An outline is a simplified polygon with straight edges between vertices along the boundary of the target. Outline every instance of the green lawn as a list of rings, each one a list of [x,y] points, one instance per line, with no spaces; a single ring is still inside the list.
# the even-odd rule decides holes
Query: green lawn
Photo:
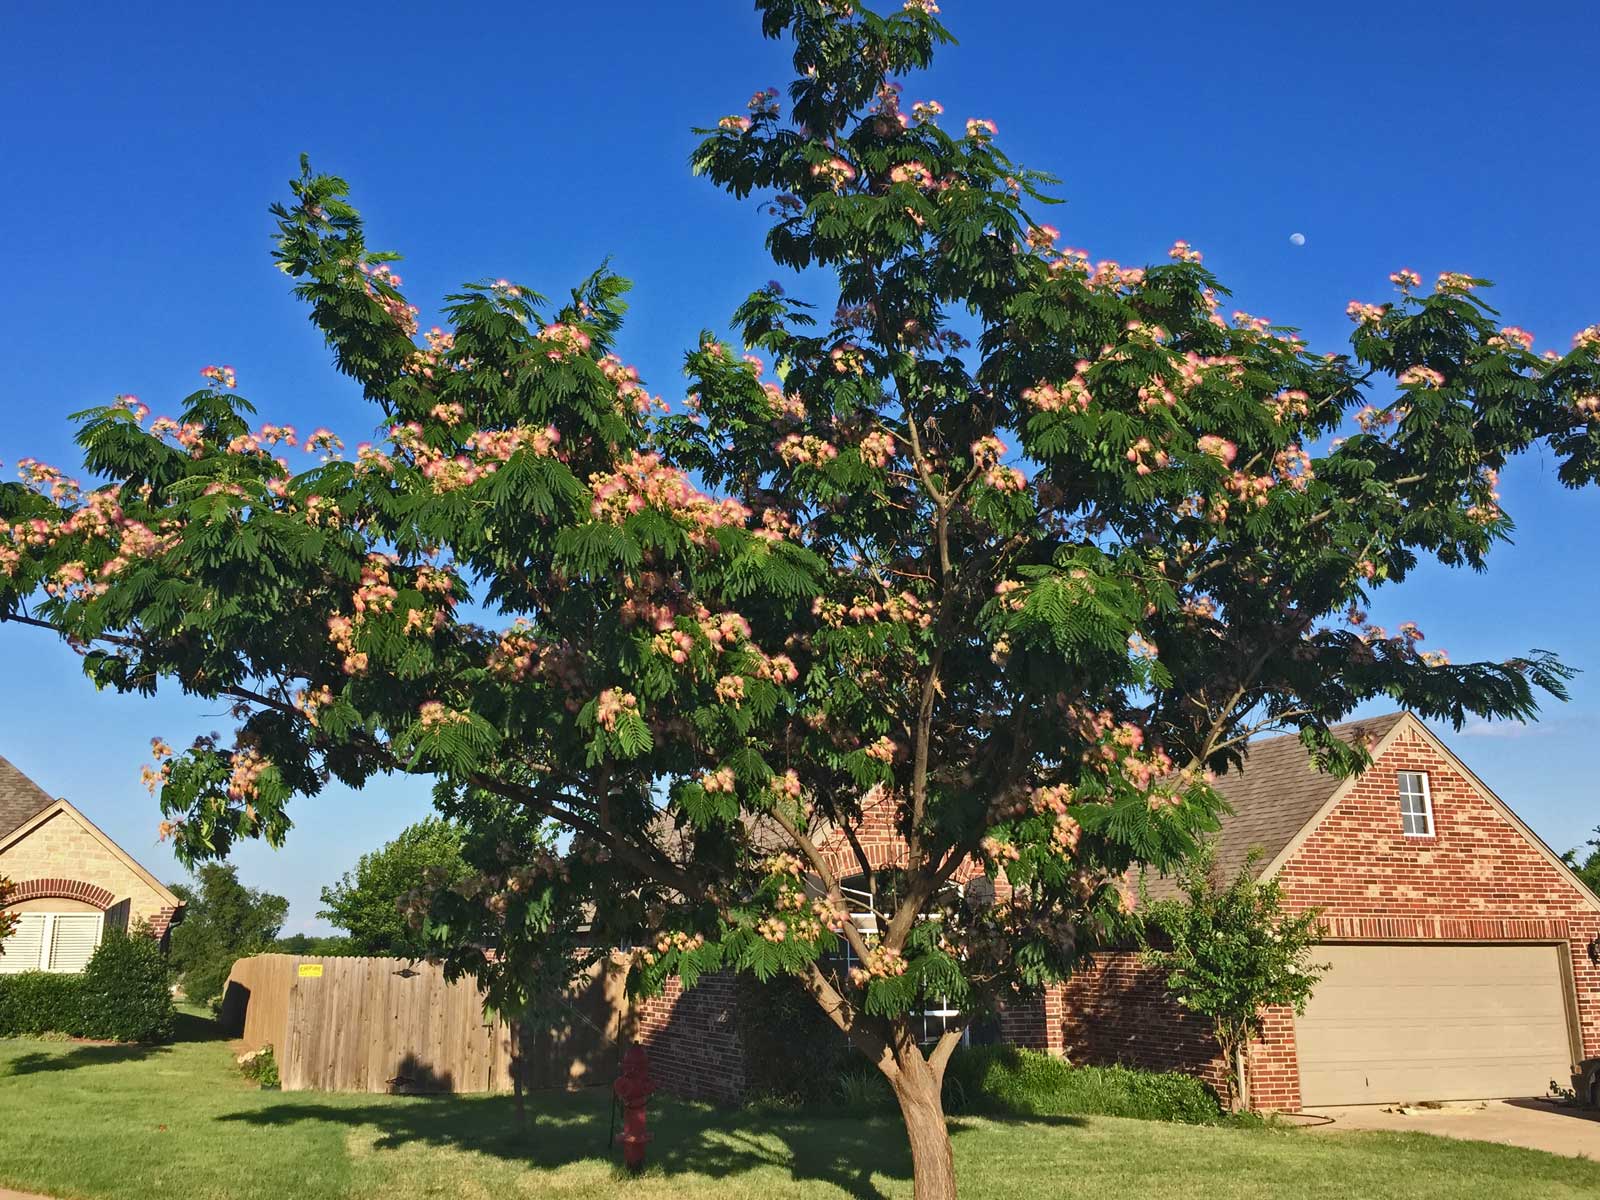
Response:
[[[618,1171],[605,1147],[609,1109],[602,1093],[540,1096],[531,1130],[518,1131],[509,1098],[441,1099],[260,1091],[237,1075],[227,1049],[198,1018],[182,1017],[181,1041],[164,1048],[105,1047],[25,1040],[0,1041],[0,1185],[71,1197],[114,1197],[118,1200],[307,1200],[442,1196],[458,1200],[626,1195],[637,1199],[752,1200],[910,1197],[902,1130],[893,1119],[734,1113],[661,1097],[652,1110],[651,1171],[634,1181]],[[1296,1130],[1199,1127],[1095,1117],[1016,1121],[964,1118],[952,1122],[963,1197],[1018,1200],[1139,1195],[1227,1200],[1250,1197],[1439,1197],[1594,1197],[1600,1194],[1600,1165],[1511,1148],[1404,1134],[1310,1135]]]

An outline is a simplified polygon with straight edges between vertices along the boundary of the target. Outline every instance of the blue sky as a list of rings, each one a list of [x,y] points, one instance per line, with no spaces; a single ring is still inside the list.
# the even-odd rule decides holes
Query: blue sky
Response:
[[[0,226],[8,231],[0,321],[14,343],[0,385],[0,458],[75,463],[65,414],[131,391],[162,413],[197,385],[201,365],[228,361],[265,418],[365,435],[376,419],[342,379],[269,259],[267,203],[283,197],[300,153],[351,180],[374,246],[402,250],[407,292],[425,308],[462,280],[504,275],[556,296],[609,255],[637,284],[622,350],[656,390],[677,396],[681,353],[774,271],[761,249],[761,216],[689,175],[690,127],[739,110],[753,89],[788,82],[786,49],[763,41],[745,0],[440,6],[401,2],[71,6],[14,0],[0,17],[0,110],[9,114],[0,165]],[[1600,108],[1592,72],[1600,37],[1589,3],[1393,5],[1369,12],[1321,2],[1211,6],[1151,0],[1139,6],[1014,0],[949,0],[942,15],[960,40],[905,95],[942,101],[949,121],[991,117],[1012,157],[1060,176],[1067,204],[1047,214],[1068,243],[1130,264],[1158,259],[1178,236],[1196,244],[1248,311],[1304,328],[1314,345],[1336,349],[1347,339],[1346,301],[1384,299],[1391,269],[1464,270],[1499,281],[1490,299],[1549,348],[1600,317],[1600,242],[1593,229],[1600,170],[1591,151]],[[1520,531],[1482,577],[1429,569],[1375,606],[1378,621],[1414,620],[1458,661],[1548,647],[1587,672],[1535,729],[1471,727],[1451,743],[1558,850],[1578,842],[1600,819],[1590,752],[1600,733],[1600,490],[1563,492],[1546,457],[1532,456],[1507,471],[1502,492]],[[33,631],[0,627],[0,751],[55,794],[66,795],[163,877],[179,871],[155,836],[158,811],[137,780],[152,734],[183,740],[227,723],[217,708],[166,694],[154,701],[97,694],[77,672],[75,656]],[[245,881],[291,897],[290,930],[315,927],[317,888],[429,808],[425,785],[379,779],[360,796],[336,791],[300,806],[285,850],[249,846],[235,855]]]

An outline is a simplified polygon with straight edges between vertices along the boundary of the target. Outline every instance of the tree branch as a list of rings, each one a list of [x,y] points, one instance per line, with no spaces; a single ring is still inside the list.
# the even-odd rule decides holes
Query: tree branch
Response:
[[[781,808],[777,806],[770,814],[805,856],[822,881],[830,898],[845,915],[841,932],[855,954],[865,962],[871,961],[873,955],[849,914],[837,876],[813,841]]]

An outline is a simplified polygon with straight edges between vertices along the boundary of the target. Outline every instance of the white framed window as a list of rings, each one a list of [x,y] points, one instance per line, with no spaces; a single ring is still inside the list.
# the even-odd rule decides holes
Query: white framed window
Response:
[[[18,914],[18,926],[0,947],[0,975],[40,970],[62,973],[81,973],[101,940],[104,924],[104,913],[72,913],[27,912]]]
[[[926,1046],[937,1041],[952,1026],[961,1024],[962,1013],[959,1009],[951,1007],[949,999],[944,997],[927,997],[926,1003],[933,1006],[911,1014],[913,1021],[920,1021],[919,1044]],[[963,1046],[970,1044],[971,1031],[970,1025],[963,1029],[961,1042]]]
[[[1401,771],[1397,773],[1400,811],[1404,833],[1408,836],[1433,837],[1434,828],[1429,778],[1426,772]]]
[[[867,946],[872,946],[880,935],[882,924],[876,908],[878,897],[872,877],[858,874],[841,880],[840,891],[850,911],[850,917]],[[909,1015],[914,1030],[918,1030],[918,1042],[925,1046],[936,1042],[949,1027],[962,1024],[962,1011],[952,1006],[949,998],[929,996],[923,1001],[928,1007],[912,1011]],[[837,958],[845,974],[860,964],[849,942],[844,940]],[[961,886],[953,883],[945,885],[960,896]],[[970,1044],[969,1028],[963,1031],[963,1044]]]
[[[12,934],[0,943],[0,973],[8,974],[40,969],[44,942],[45,914],[24,913],[18,915],[17,924]]]

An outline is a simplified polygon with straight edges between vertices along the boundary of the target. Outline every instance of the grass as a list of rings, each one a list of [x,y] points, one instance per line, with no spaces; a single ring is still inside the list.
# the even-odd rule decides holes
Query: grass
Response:
[[[906,1200],[910,1166],[895,1117],[783,1112],[735,1113],[660,1097],[652,1106],[651,1170],[636,1180],[622,1175],[606,1145],[610,1106],[604,1093],[540,1094],[531,1105],[532,1127],[519,1130],[509,1098],[429,1098],[262,1091],[242,1077],[205,1021],[185,1014],[176,1044],[166,1047],[93,1046],[42,1040],[0,1040],[0,1185],[70,1197],[128,1200],[369,1200],[397,1195],[465,1200],[542,1200],[619,1195],[641,1200],[694,1196],[698,1200]],[[1207,1127],[1100,1116],[997,1119],[963,1114],[950,1122],[964,1199],[1120,1198],[1133,1193],[1226,1200],[1288,1196],[1326,1198],[1593,1197],[1600,1194],[1600,1165],[1507,1147],[1405,1134],[1312,1134],[1290,1129]]]

